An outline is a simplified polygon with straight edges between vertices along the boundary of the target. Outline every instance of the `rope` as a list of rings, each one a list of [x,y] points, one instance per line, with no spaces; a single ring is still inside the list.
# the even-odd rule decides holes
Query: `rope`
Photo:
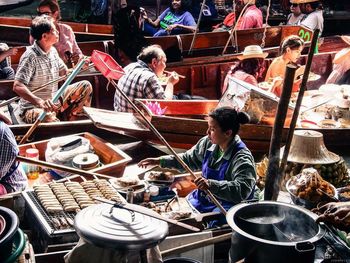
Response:
[[[222,53],[222,55],[224,55],[228,46],[229,43],[233,37],[233,32],[234,34],[237,30],[236,27],[237,29],[238,22],[243,15],[245,11],[249,4],[249,1],[243,8],[238,18],[239,19],[236,19],[234,27],[230,32],[230,35],[228,40],[227,41]]]
[[[266,23],[264,29],[262,41],[261,46],[263,48],[265,47],[266,31],[267,33],[268,22],[270,10],[271,4],[271,0],[268,0],[268,4],[266,18]]]

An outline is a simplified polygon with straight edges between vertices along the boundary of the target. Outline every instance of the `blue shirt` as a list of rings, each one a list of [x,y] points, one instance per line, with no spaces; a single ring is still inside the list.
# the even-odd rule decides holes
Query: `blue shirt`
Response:
[[[195,20],[194,19],[192,15],[188,11],[176,13],[174,13],[169,9],[171,8],[167,8],[159,17],[160,23],[160,29],[153,35],[156,36],[163,36],[168,35],[167,31],[165,30],[169,25],[178,24],[184,25],[187,26],[196,26]],[[184,30],[179,28],[174,28],[176,29],[172,30],[171,34],[177,34],[186,32]]]

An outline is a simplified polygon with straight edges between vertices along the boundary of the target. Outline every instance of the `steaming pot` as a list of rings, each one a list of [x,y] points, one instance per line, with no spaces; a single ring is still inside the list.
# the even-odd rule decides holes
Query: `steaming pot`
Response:
[[[316,242],[322,238],[325,232],[315,221],[317,216],[313,213],[301,207],[289,204],[271,201],[264,201],[250,204],[240,204],[233,207],[229,210],[226,216],[227,222],[234,231],[232,238],[230,254],[233,263],[244,258],[246,263],[252,262],[256,263],[293,262],[314,262]]]

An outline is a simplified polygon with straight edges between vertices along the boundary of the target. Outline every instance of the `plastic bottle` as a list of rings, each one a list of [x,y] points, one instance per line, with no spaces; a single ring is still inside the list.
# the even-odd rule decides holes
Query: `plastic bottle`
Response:
[[[36,165],[30,165],[28,164],[26,168],[26,172],[28,179],[35,179],[39,178],[40,167]],[[26,157],[29,158],[37,160],[39,160],[39,153],[38,149],[32,148],[30,148],[26,150]]]

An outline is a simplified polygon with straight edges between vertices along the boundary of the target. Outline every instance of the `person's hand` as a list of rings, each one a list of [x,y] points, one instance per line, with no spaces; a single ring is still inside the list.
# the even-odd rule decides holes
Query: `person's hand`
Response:
[[[328,222],[332,224],[340,229],[346,229],[350,228],[350,202],[332,202],[324,205],[319,208],[313,209],[312,211],[316,213],[321,214],[317,219],[316,222]]]
[[[40,99],[37,103],[36,107],[41,108],[45,111],[48,112],[53,112],[57,110],[58,108],[58,106],[54,104],[51,100],[44,100]]]
[[[209,184],[208,180],[203,177],[196,177],[198,178],[194,179],[194,182],[199,189],[202,190],[207,190],[209,188]]]
[[[166,29],[166,31],[170,32],[174,29],[180,25],[177,24],[171,24],[173,25],[169,25]]]
[[[1,110],[0,112],[0,120],[1,120],[7,124],[10,125],[12,124],[11,118],[10,120]]]
[[[175,72],[171,72],[170,76],[168,78],[167,83],[170,83],[174,85],[178,83],[179,81],[179,77],[177,73]]]
[[[17,54],[18,53],[18,49],[16,48],[10,48],[5,52],[7,52],[7,56],[12,56]]]
[[[305,69],[305,65],[301,66],[296,70],[295,75],[297,79],[304,74]]]
[[[154,165],[159,165],[160,163],[160,158],[146,158],[148,159],[141,160],[138,164],[139,167],[146,168],[147,166]]]

